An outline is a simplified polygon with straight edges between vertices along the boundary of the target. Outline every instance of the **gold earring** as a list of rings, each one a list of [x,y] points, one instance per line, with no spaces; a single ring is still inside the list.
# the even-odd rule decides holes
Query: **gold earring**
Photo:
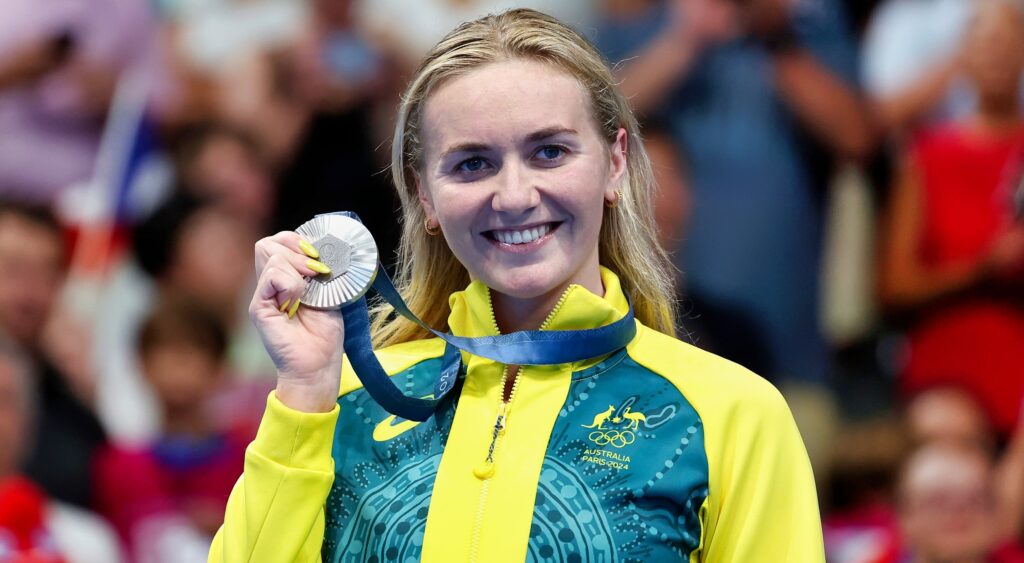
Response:
[[[439,225],[431,227],[431,222],[429,216],[424,222],[424,227],[429,236],[436,236],[440,234],[441,230]]]
[[[616,208],[622,198],[622,193],[619,189],[615,191],[616,197],[610,201],[606,199],[604,202],[605,206],[609,208]]]

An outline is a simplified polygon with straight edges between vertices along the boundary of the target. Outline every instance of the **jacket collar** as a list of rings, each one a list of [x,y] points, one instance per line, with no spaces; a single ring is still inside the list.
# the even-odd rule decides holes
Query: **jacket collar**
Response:
[[[618,277],[608,269],[601,267],[601,277],[605,292],[604,296],[597,296],[579,284],[569,284],[559,302],[550,313],[542,330],[575,330],[595,328],[609,324],[625,316],[629,307],[627,299],[622,291]],[[470,337],[492,336],[499,334],[493,311],[490,290],[482,282],[475,280],[465,290],[453,293],[449,300],[450,307],[449,326],[455,335]]]

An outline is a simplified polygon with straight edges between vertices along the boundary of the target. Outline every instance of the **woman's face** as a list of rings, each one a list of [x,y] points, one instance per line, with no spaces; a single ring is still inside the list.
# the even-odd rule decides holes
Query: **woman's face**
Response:
[[[967,37],[965,62],[968,74],[973,79],[975,87],[982,98],[991,98],[1015,100],[1019,89],[1021,71],[1024,66],[1024,25],[1021,14],[1015,6],[1001,2],[978,3],[977,11]]]
[[[594,291],[601,291],[598,262],[598,242],[605,200],[613,200],[626,164],[625,130],[620,130],[611,146],[600,134],[592,114],[589,96],[573,76],[541,63],[523,59],[489,64],[445,83],[428,98],[423,111],[423,153],[417,188],[428,218],[440,224],[449,247],[473,277],[499,293],[522,299],[541,297],[575,282]]]

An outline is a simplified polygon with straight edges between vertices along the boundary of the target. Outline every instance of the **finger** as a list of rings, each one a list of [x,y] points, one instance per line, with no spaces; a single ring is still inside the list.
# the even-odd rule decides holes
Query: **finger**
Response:
[[[302,275],[311,277],[322,274],[330,274],[331,270],[326,264],[309,257],[307,253],[299,251],[279,242],[264,238],[258,245],[257,268],[261,266],[260,254],[262,254],[264,268],[272,256],[280,256],[287,260],[290,265]],[[298,242],[294,244],[296,248],[300,246]]]
[[[297,302],[305,289],[306,281],[285,259],[279,256],[272,256],[257,283],[257,287],[250,308],[252,313],[257,310],[273,308],[283,312]]]
[[[280,248],[286,248],[299,253],[298,243],[301,238],[298,234],[292,231],[282,231],[273,235],[262,238],[255,244],[256,270],[260,272],[265,265],[266,261],[273,253],[273,249]]]
[[[309,242],[304,239],[300,239],[298,243],[300,250],[310,258],[315,259],[319,259],[319,252],[316,247]]]
[[[266,239],[270,242],[278,243],[287,248],[300,252],[313,259],[319,259],[319,250],[309,242],[293,231],[282,231]]]

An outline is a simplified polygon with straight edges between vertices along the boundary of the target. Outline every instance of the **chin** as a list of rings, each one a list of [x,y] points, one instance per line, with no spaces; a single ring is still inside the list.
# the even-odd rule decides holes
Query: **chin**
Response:
[[[552,275],[566,273],[559,268],[545,264],[538,264],[525,267],[521,267],[487,273],[487,275],[479,278],[492,290],[517,299],[532,299],[545,296],[554,291],[561,292],[570,282],[561,275]]]

